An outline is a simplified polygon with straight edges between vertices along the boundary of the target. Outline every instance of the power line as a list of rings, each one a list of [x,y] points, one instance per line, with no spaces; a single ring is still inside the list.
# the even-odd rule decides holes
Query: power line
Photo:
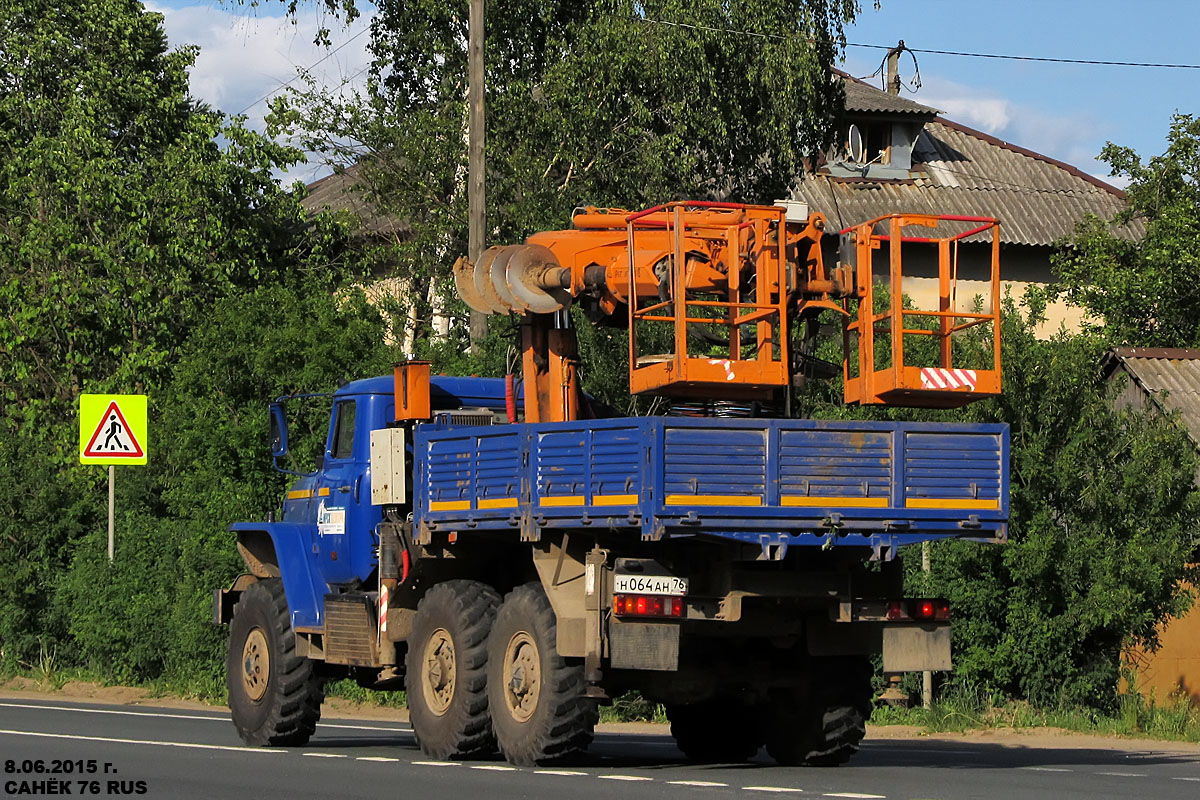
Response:
[[[1058,63],[1131,67],[1186,69],[1200,69],[1200,64],[1161,63],[1045,57],[932,49],[905,48],[911,52],[966,57]],[[638,16],[613,15],[632,21],[711,32],[733,34],[759,38],[782,40],[792,38],[785,35],[679,22]],[[844,46],[851,47],[888,50],[895,46],[850,42]]]
[[[933,49],[907,48],[913,52],[921,53],[980,58],[1072,64],[1113,66],[1182,69],[1200,69],[1200,64],[1159,63],[1082,59],[1028,56],[988,53],[979,53]],[[855,47],[888,50],[890,46],[860,43],[847,43],[846,47]]]
[[[288,80],[280,84],[236,113],[234,116],[242,115],[262,102],[294,82],[304,73],[309,71],[325,61],[352,42],[370,30],[369,26],[363,28],[358,32],[327,53],[319,59],[306,67]]]

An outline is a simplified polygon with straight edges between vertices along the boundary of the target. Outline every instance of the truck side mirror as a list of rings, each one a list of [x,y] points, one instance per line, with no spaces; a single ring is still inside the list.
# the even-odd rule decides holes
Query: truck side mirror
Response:
[[[282,404],[272,403],[270,407],[270,440],[272,457],[278,458],[286,455],[288,450],[286,421]]]

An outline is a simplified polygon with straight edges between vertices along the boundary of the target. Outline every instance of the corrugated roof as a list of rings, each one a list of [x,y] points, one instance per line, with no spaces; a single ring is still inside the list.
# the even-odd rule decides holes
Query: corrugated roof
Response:
[[[1121,364],[1137,384],[1158,407],[1169,413],[1177,412],[1192,441],[1200,447],[1200,350],[1165,348],[1113,348],[1106,357],[1106,371],[1111,372],[1117,362]]]
[[[927,120],[915,144],[908,180],[840,178],[825,174],[809,175],[793,190],[794,198],[805,201],[843,228],[883,215],[901,212],[955,214],[1000,218],[1000,241],[1010,244],[1049,245],[1072,234],[1076,222],[1088,212],[1108,220],[1124,207],[1124,192],[1074,167],[949,120],[940,118]],[[867,93],[896,100],[893,96],[850,78],[845,81],[848,95]],[[1135,221],[1119,230],[1124,235],[1135,237],[1142,235],[1142,225]]]
[[[845,90],[845,110],[849,112],[863,112],[918,115],[932,117],[938,114],[938,110],[921,104],[898,95],[892,95],[835,70],[839,74],[843,76],[843,83]]]
[[[364,194],[360,181],[360,165],[356,164],[318,180],[307,186],[308,194],[300,202],[311,215],[323,211],[348,211],[361,222],[365,231],[374,234],[393,234],[406,232],[408,226],[394,217],[379,213]]]

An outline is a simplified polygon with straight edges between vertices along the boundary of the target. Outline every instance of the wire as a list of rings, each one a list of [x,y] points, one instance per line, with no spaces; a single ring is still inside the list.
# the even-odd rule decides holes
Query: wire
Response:
[[[1200,69],[1200,64],[1161,63],[1044,57],[989,53],[979,53],[936,49],[906,48],[912,53],[920,53],[981,58],[1091,65],[1183,69]],[[610,14],[631,21],[698,30],[780,40],[793,38],[785,35],[678,22],[647,17]],[[850,42],[846,42],[845,47],[891,50],[895,46]]]
[[[312,69],[327,60],[343,48],[371,29],[367,26],[331,50],[319,59],[301,70],[293,77],[277,86],[236,113],[234,116],[242,115],[257,105],[291,84],[300,78],[302,74]]]
[[[979,53],[933,49],[909,48],[911,52],[918,53],[996,59],[1090,65],[1183,69],[1200,69],[1200,64],[1160,63],[1060,58],[1052,57],[1024,56],[1007,54]],[[891,49],[891,46],[860,43],[847,43],[846,47],[854,47],[876,49]]]

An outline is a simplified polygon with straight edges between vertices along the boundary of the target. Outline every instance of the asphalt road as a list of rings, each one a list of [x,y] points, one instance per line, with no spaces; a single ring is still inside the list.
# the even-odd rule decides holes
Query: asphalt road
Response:
[[[1132,742],[1127,749],[1034,748],[962,741],[868,739],[851,765],[828,769],[780,768],[763,756],[748,765],[688,765],[668,736],[600,733],[589,754],[570,765],[520,770],[500,762],[430,762],[416,748],[406,723],[337,719],[323,721],[311,743],[301,748],[275,749],[243,748],[227,716],[218,712],[94,705],[51,700],[0,699],[0,765],[4,770],[1,796],[52,796],[49,792],[97,797],[136,796],[155,798],[396,798],[430,797],[493,800],[516,798],[710,800],[752,800],[771,796],[882,799],[1035,798],[1175,798],[1190,800],[1200,797],[1200,749],[1155,748],[1152,742]],[[20,774],[26,760],[61,770],[58,774]],[[94,758],[95,773],[79,773]]]

